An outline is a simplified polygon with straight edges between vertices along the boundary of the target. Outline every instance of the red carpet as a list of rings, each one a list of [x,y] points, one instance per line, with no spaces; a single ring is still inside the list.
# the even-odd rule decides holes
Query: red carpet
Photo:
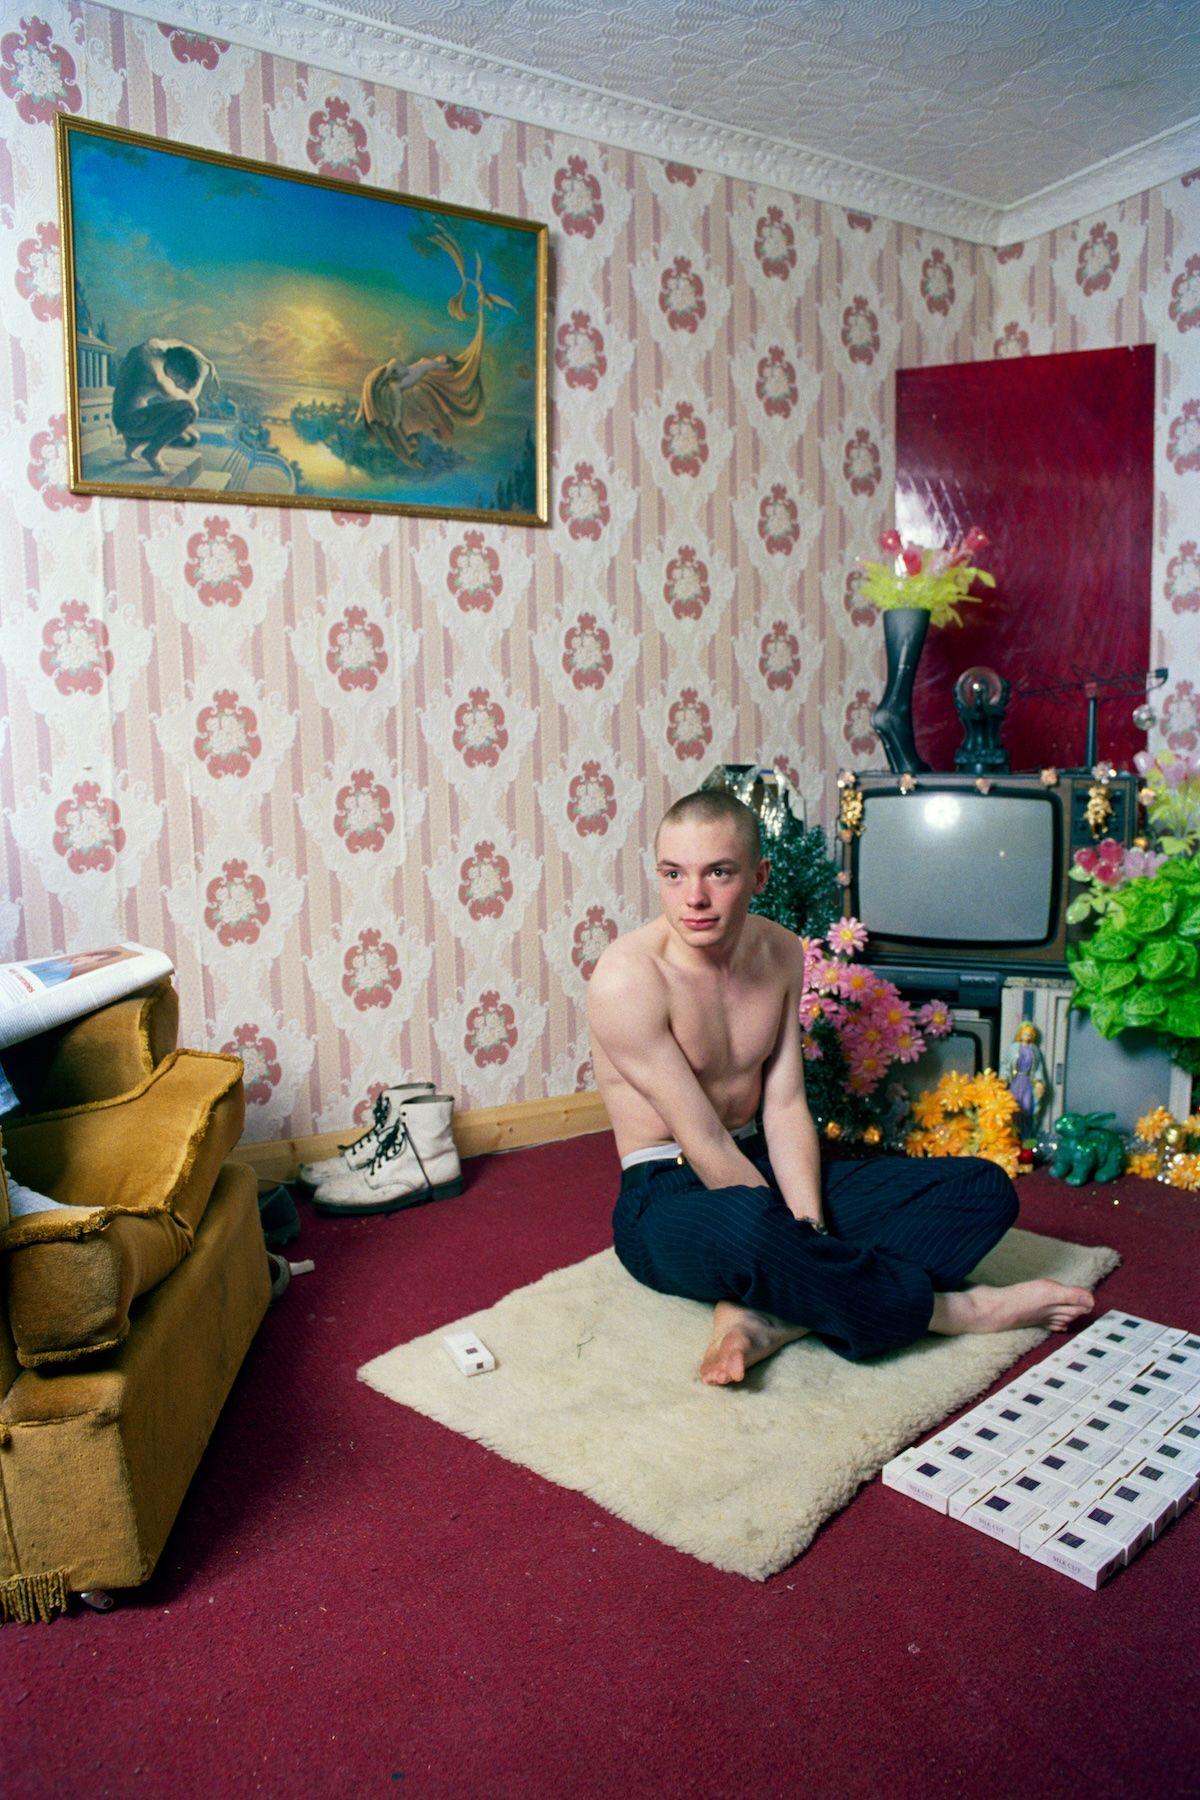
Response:
[[[805,1558],[763,1586],[717,1572],[367,1389],[354,1376],[365,1359],[605,1246],[616,1162],[607,1136],[475,1162],[464,1197],[387,1218],[326,1221],[304,1209],[304,1234],[290,1253],[317,1261],[266,1319],[151,1584],[106,1617],[77,1611],[49,1626],[0,1630],[0,1782],[17,1796],[216,1794],[506,1796],[854,1796],[1195,1794],[1200,1780],[1192,1643],[1200,1556],[1198,1507],[1097,1595],[873,1483],[820,1534]],[[1083,1241],[1113,1243],[1127,1260],[1101,1289],[1100,1303],[1200,1329],[1200,1199],[1141,1181],[1075,1192],[1039,1173],[1023,1183],[1023,1225]]]

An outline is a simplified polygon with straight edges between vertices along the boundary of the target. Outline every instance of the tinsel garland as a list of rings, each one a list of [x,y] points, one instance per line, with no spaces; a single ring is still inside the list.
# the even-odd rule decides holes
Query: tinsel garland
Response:
[[[764,848],[771,861],[771,872],[765,888],[751,903],[751,910],[780,923],[798,935],[813,937],[823,936],[841,912],[841,891],[837,882],[837,869],[828,854],[824,832],[819,826],[808,830],[794,820],[790,829],[782,832]]]

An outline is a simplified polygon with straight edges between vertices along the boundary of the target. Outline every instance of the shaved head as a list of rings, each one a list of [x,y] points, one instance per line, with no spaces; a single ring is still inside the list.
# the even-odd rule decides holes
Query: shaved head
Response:
[[[763,857],[758,817],[754,811],[725,789],[706,789],[692,792],[680,798],[668,809],[659,826],[659,834],[664,826],[688,822],[699,824],[729,823],[733,826],[750,862],[756,865]]]

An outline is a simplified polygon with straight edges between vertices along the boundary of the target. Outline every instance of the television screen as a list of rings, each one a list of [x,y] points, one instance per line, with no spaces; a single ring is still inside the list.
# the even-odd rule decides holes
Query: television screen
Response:
[[[856,911],[871,934],[945,944],[1037,945],[1055,930],[1056,860],[1056,804],[1048,794],[1030,793],[1014,796],[943,790],[911,794],[871,792],[865,808],[863,832],[857,843]]]

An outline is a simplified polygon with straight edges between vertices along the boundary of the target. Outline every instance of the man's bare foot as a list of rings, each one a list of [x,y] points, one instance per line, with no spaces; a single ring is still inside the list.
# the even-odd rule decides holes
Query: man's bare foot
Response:
[[[807,1334],[807,1328],[785,1325],[769,1316],[729,1302],[718,1302],[715,1309],[712,1335],[700,1366],[700,1380],[709,1385],[731,1385],[742,1381],[748,1368],[763,1360],[784,1345]]]
[[[1094,1298],[1087,1288],[1066,1286],[1050,1279],[1038,1279],[1003,1287],[977,1286],[961,1292],[937,1294],[929,1330],[941,1334],[988,1333],[1035,1326],[1061,1332],[1094,1308]]]

